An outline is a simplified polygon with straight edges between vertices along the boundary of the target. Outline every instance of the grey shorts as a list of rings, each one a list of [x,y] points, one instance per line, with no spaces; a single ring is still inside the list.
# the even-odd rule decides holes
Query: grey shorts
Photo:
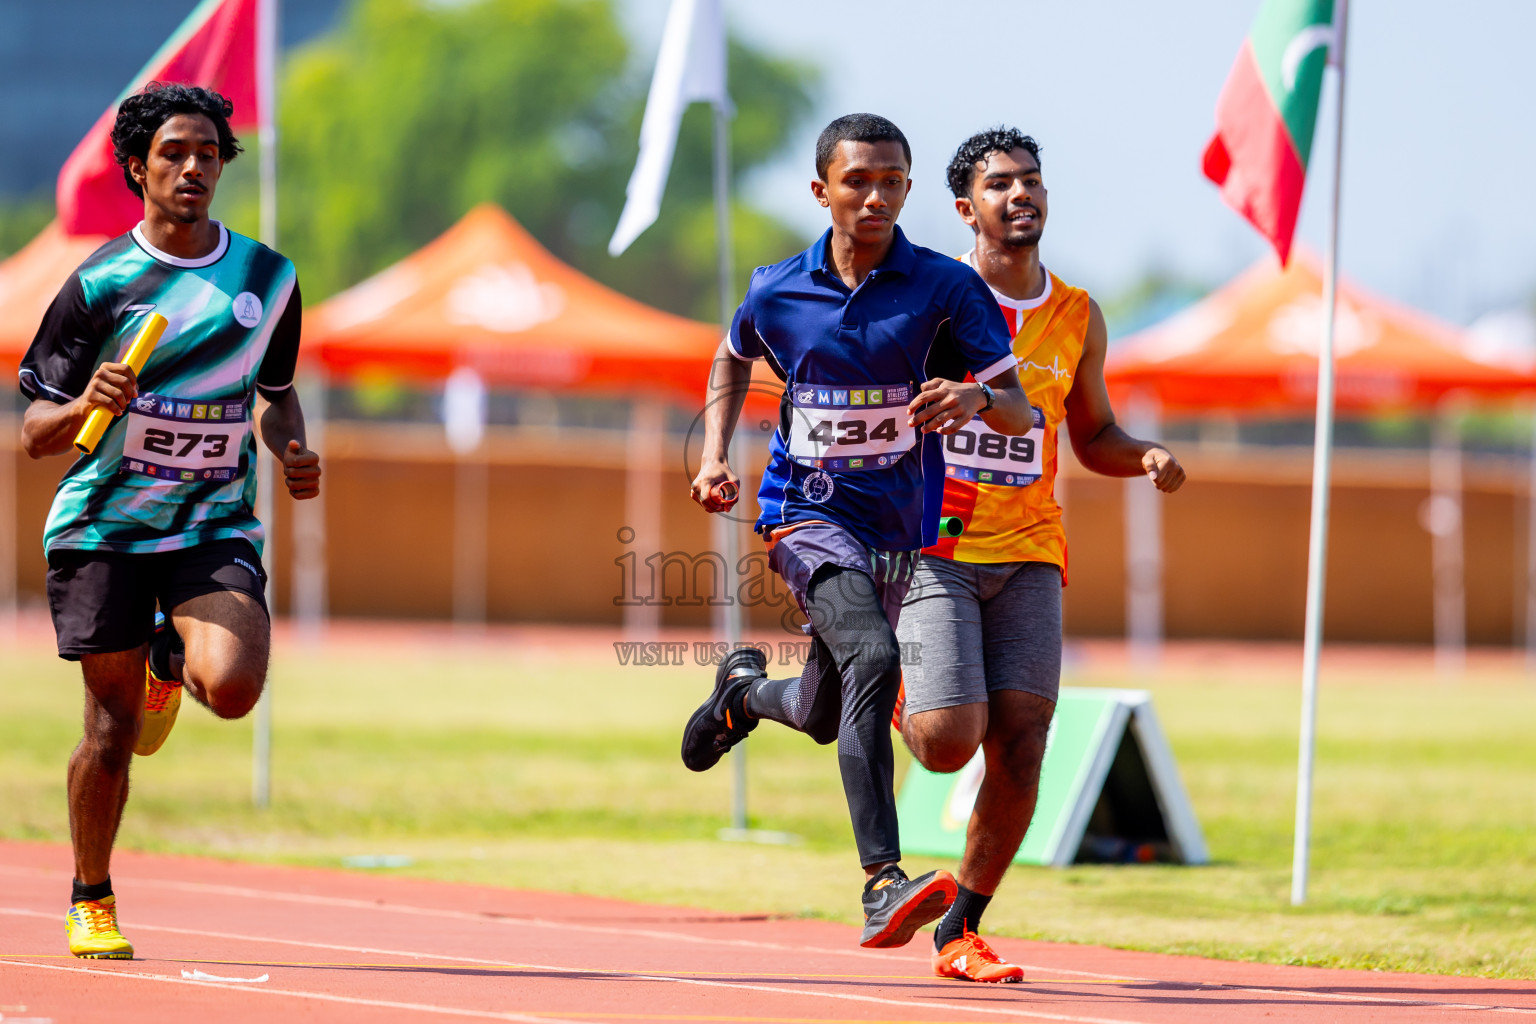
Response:
[[[875,596],[893,629],[901,613],[905,596],[919,558],[918,551],[889,552],[869,548],[840,526],[828,523],[808,523],[777,534],[769,549],[769,564],[785,581],[801,612],[807,614],[806,595],[818,570],[829,565],[858,570],[872,581]],[[808,624],[804,631],[813,633]]]
[[[904,665],[905,707],[909,713],[987,701],[989,691],[1008,689],[1025,691],[1055,702],[1058,696],[1062,653],[1061,571],[1057,566],[1045,562],[969,563],[924,554],[907,593],[897,632],[904,651],[915,650],[917,656]]]

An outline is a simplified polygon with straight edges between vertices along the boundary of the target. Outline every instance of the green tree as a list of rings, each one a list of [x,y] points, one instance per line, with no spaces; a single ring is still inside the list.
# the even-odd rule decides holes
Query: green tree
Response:
[[[293,54],[284,68],[280,115],[280,245],[299,265],[308,301],[315,301],[374,272],[429,241],[481,200],[499,202],[553,252],[597,279],[664,308],[709,319],[716,316],[709,112],[697,105],[686,115],[661,218],[623,258],[611,259],[604,248],[619,214],[633,161],[651,67],[632,68],[628,44],[607,0],[485,0],[454,4],[403,0],[358,0],[338,30]],[[811,104],[814,72],[733,43],[730,86],[737,106],[732,135],[732,168],[737,181],[775,155]],[[733,221],[735,262],[742,282],[753,265],[778,260],[804,241],[760,211],[738,204]],[[237,204],[253,201],[244,189]]]

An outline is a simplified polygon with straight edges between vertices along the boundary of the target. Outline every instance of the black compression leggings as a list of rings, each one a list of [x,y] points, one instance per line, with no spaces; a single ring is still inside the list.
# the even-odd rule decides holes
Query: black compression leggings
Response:
[[[890,722],[901,679],[899,649],[895,634],[878,599],[872,579],[862,571],[826,565],[816,573],[807,591],[806,607],[814,632],[810,655],[800,677],[755,682],[747,698],[747,710],[754,716],[771,719],[808,734],[818,743],[838,742],[839,765],[862,866],[867,866],[900,860],[899,841],[893,786],[894,761]]]

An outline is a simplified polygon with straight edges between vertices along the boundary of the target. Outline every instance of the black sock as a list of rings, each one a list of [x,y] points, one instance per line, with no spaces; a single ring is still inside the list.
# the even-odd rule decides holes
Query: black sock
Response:
[[[102,882],[94,885],[86,885],[75,879],[72,883],[72,894],[71,905],[83,901],[97,901],[113,895],[110,876]]]
[[[940,950],[950,942],[960,938],[966,931],[977,932],[981,917],[992,899],[992,895],[982,895],[959,885],[956,899],[937,927],[935,934],[935,948]]]
[[[151,673],[158,679],[164,682],[179,681],[179,677],[174,674],[172,664],[172,655],[182,653],[184,649],[181,639],[167,618],[163,629],[155,633],[150,642],[147,659]]]

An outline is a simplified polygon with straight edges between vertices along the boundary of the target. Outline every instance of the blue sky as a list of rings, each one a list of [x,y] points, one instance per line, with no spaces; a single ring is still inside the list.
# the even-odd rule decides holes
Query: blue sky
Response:
[[[732,29],[762,47],[808,60],[824,73],[823,101],[793,145],[793,156],[750,183],[762,204],[811,232],[826,224],[809,195],[812,143],[822,123],[841,113],[868,109],[895,119],[913,142],[915,188],[902,222],[914,241],[955,252],[970,244],[942,182],[948,155],[969,132],[997,121],[1014,124],[1040,139],[1052,212],[1042,252],[1048,265],[1068,279],[1108,296],[1155,267],[1215,284],[1267,253],[1262,239],[1224,205],[1199,170],[1199,157],[1212,129],[1214,104],[1257,6],[1257,0],[1073,0],[1048,4],[1016,0],[892,0],[873,6],[806,0],[724,0]],[[1528,53],[1536,32],[1536,1],[1467,0],[1453,8],[1426,0],[1353,0],[1351,6],[1341,253],[1344,272],[1369,288],[1457,321],[1536,297],[1536,191],[1529,183],[1536,160],[1536,62]],[[1333,134],[1329,85],[1298,236],[1316,250],[1324,243]],[[668,0],[621,0],[620,6],[649,63],[653,58]]]

